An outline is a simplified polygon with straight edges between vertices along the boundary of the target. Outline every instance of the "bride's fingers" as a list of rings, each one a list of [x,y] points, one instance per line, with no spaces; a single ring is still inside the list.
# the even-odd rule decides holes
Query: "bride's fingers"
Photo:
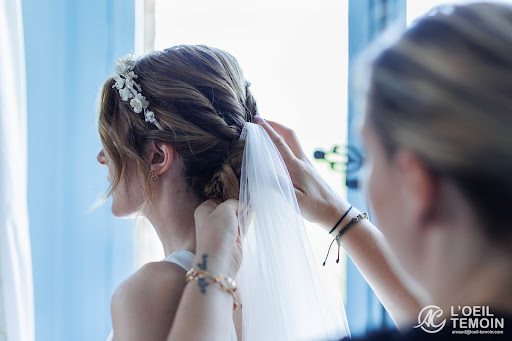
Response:
[[[218,204],[213,200],[208,200],[202,203],[195,209],[194,216],[197,220],[197,216],[205,214],[208,214],[212,212],[217,208]]]
[[[241,245],[242,243],[243,238],[244,240],[244,235],[243,237],[241,231],[240,226],[238,226],[238,232],[236,240],[237,245]]]
[[[210,212],[216,209],[218,205],[218,203],[213,200],[207,200],[199,205],[196,210],[204,211],[206,212]]]
[[[266,131],[271,139],[274,143],[286,163],[293,161],[297,159],[297,157],[290,148],[285,139],[278,133],[274,129],[267,121],[257,116],[256,122],[262,126]]]
[[[219,205],[219,207],[225,207],[229,210],[233,212],[238,216],[238,209],[239,201],[235,199],[228,199]]]
[[[246,232],[248,231],[241,229],[240,225],[238,225],[237,244],[238,243],[240,243],[241,246],[243,240],[245,240]]]

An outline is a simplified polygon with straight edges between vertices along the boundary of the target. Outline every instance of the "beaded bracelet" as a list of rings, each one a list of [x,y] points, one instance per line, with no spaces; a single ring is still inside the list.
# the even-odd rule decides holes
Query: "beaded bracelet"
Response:
[[[233,297],[233,310],[237,310],[241,306],[236,296],[237,287],[235,280],[229,277],[220,275],[213,275],[207,271],[201,270],[202,269],[193,268],[187,272],[186,277],[186,281],[187,283],[191,281],[198,280],[202,289],[205,282],[215,284],[219,287],[221,291],[228,293]]]
[[[364,212],[365,213],[361,213],[354,217],[344,226],[341,229],[335,237],[338,244],[339,245],[340,245],[340,241],[343,234],[344,234],[353,226],[361,221],[365,219],[368,219],[368,213]]]
[[[323,263],[323,266],[325,266],[329,254],[332,246],[335,241],[337,242],[338,246],[338,256],[336,262],[337,263],[339,263],[340,258],[341,238],[351,227],[355,225],[361,221],[365,219],[368,219],[368,213],[364,212],[359,214],[351,219],[347,224],[342,227],[332,241],[330,245],[325,259]]]

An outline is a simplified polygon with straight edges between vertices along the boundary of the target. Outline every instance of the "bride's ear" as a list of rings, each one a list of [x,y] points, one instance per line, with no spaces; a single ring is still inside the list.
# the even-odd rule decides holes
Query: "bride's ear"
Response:
[[[157,141],[151,141],[148,145],[146,151],[150,161],[150,169],[155,172],[158,176],[166,172],[171,166],[173,162],[175,152],[171,145],[169,144]]]

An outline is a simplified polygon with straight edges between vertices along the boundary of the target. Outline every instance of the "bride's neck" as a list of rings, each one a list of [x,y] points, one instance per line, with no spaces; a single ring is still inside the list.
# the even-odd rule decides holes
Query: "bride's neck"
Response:
[[[176,186],[176,184],[163,184],[160,191],[154,195],[154,199],[145,215],[154,227],[159,238],[162,243],[164,250],[166,256],[178,250],[184,249],[195,253],[196,244],[195,233],[194,211],[199,204],[192,195],[187,192],[183,186]]]

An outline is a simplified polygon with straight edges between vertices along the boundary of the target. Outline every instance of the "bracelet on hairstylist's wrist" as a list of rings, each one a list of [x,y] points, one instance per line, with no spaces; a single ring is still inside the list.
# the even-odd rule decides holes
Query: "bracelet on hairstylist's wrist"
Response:
[[[363,212],[354,217],[345,225],[340,229],[335,238],[338,244],[339,245],[340,245],[341,237],[353,226],[357,224],[363,220],[368,219],[368,214],[369,213]]]
[[[344,213],[334,226],[329,232],[329,234],[332,234],[340,224],[343,220],[349,213],[352,210],[353,206],[350,206],[348,210]]]
[[[349,222],[341,227],[341,229],[337,230],[338,225],[339,225],[352,209],[352,205],[342,216],[341,218],[331,230],[329,234],[335,232],[334,237],[330,245],[325,259],[322,266],[325,266],[331,248],[335,241],[337,242],[338,246],[338,255],[336,263],[339,263],[340,258],[341,238],[349,229],[363,220],[368,218],[368,213],[365,212],[357,214],[355,217],[351,218]]]

